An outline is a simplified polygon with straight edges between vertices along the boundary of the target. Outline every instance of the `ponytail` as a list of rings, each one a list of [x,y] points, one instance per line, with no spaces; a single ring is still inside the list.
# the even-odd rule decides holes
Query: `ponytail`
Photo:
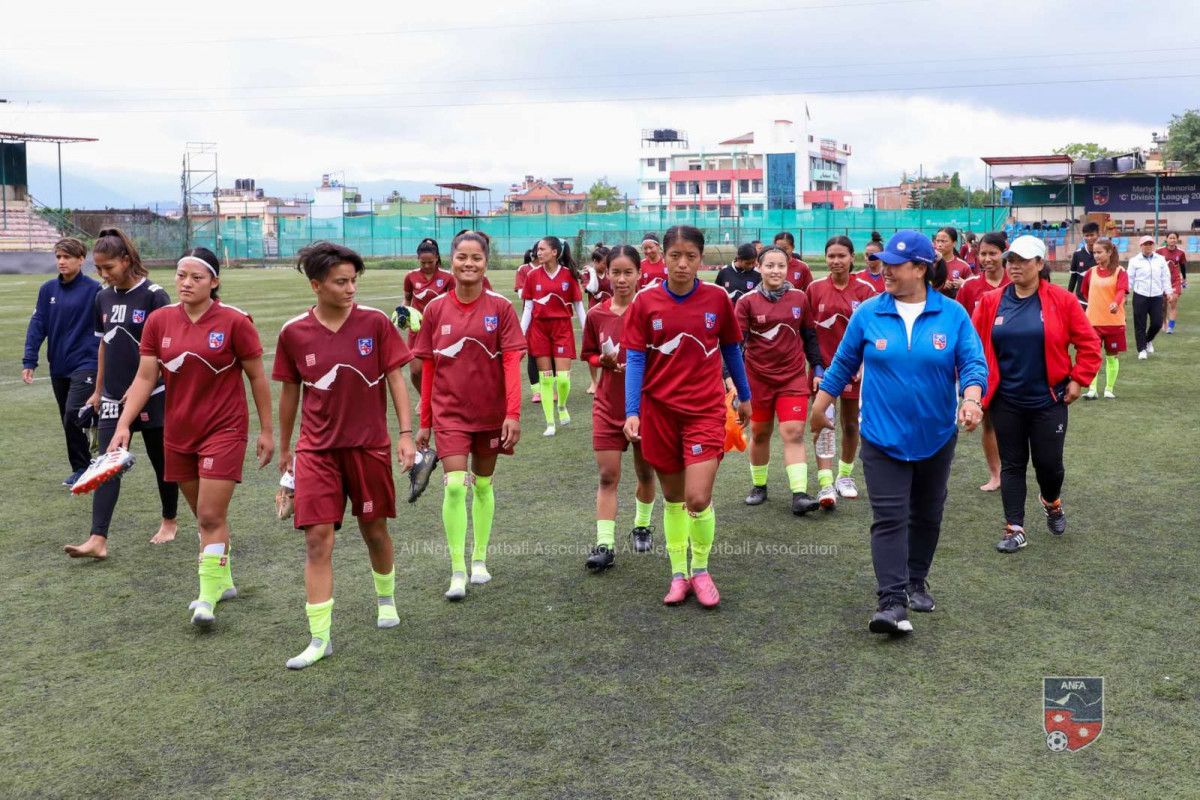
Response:
[[[128,258],[130,263],[130,271],[134,276],[143,278],[148,276],[148,270],[143,266],[137,247],[129,237],[121,230],[117,228],[106,228],[101,230],[93,248],[93,254],[117,258]]]

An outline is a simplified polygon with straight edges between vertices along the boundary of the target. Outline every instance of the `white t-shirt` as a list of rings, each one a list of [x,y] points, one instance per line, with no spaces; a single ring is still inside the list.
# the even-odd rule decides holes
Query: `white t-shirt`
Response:
[[[926,305],[926,301],[914,303],[895,301],[895,306],[899,315],[901,316],[905,324],[908,341],[908,345],[911,346],[911,338],[913,326],[916,319],[924,310]]]

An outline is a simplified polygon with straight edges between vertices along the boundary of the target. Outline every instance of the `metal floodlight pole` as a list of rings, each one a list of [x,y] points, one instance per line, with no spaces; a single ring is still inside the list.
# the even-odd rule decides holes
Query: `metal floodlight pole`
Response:
[[[2,205],[2,210],[3,228],[7,231],[7,187],[4,140],[0,138],[0,205]]]

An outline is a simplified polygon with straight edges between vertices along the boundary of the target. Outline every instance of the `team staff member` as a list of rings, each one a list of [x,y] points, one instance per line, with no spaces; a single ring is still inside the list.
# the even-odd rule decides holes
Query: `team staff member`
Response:
[[[930,269],[937,257],[930,239],[916,230],[898,231],[875,258],[883,262],[887,292],[864,303],[852,317],[808,418],[814,433],[832,425],[824,412],[864,364],[862,392],[862,458],[874,519],[871,528],[872,555],[877,581],[878,608],[868,627],[875,633],[911,633],[908,609],[929,612],[936,606],[928,591],[927,577],[938,542],[951,462],[957,438],[956,421],[970,432],[982,419],[981,395],[987,380],[987,369],[978,335],[964,309],[932,289],[929,281]],[[956,384],[962,388],[963,401],[957,402]]]
[[[1186,268],[1187,264],[1186,255],[1183,249],[1179,247],[1179,234],[1172,232],[1167,234],[1166,245],[1156,251],[1160,255],[1168,262],[1170,272],[1172,291],[1167,300],[1165,330],[1166,334],[1173,334],[1176,320],[1178,303],[1186,278]]]
[[[567,403],[571,386],[570,367],[576,356],[576,348],[571,318],[573,308],[582,328],[586,323],[586,313],[582,302],[583,294],[568,245],[552,235],[539,240],[535,254],[536,268],[529,273],[521,295],[524,305],[520,328],[527,336],[530,357],[535,358],[541,375],[540,386],[541,401],[546,422],[545,436],[556,435],[555,408],[557,400],[558,425],[565,426],[570,424]]]
[[[664,535],[673,577],[664,604],[678,605],[694,592],[702,606],[711,608],[719,604],[720,595],[708,571],[708,560],[715,536],[716,519],[711,503],[713,483],[724,451],[725,407],[721,362],[725,364],[737,389],[739,421],[745,426],[751,416],[750,392],[738,343],[741,337],[732,305],[724,291],[695,277],[703,260],[704,233],[692,226],[673,226],[664,235],[669,281],[639,293],[630,308],[623,332],[626,359],[625,433],[630,442],[641,443],[643,457],[656,471],[664,498]],[[689,541],[693,558],[688,565]]]
[[[876,294],[871,285],[852,276],[850,272],[854,257],[853,243],[847,236],[835,236],[828,240],[825,250],[828,276],[813,282],[808,291],[809,304],[814,316],[822,368],[829,367],[844,335],[849,320],[861,305]],[[839,397],[842,443],[835,481],[833,457],[817,453],[818,475],[818,501],[826,510],[835,508],[838,496],[850,499],[858,498],[858,490],[852,475],[859,444],[859,402],[862,376],[856,373]],[[821,370],[814,370],[814,391],[821,387]]]
[[[192,625],[211,627],[217,602],[237,595],[231,575],[228,509],[236,483],[240,483],[250,425],[242,374],[249,378],[260,425],[255,455],[260,468],[270,463],[274,449],[270,386],[262,365],[262,348],[252,319],[244,312],[217,299],[220,265],[216,255],[204,248],[192,248],[178,261],[175,282],[179,302],[155,311],[147,320],[140,347],[141,360],[109,450],[128,446],[131,426],[155,390],[161,372],[166,385],[165,452],[165,478],[177,482],[197,519],[200,534],[199,597],[190,605]]]
[[[519,363],[526,347],[512,303],[502,295],[484,289],[490,241],[475,231],[456,236],[452,243],[451,264],[456,282],[455,289],[431,302],[415,345],[414,356],[425,360],[421,393],[420,424],[416,444],[419,450],[427,447],[431,431],[437,437],[445,480],[442,514],[452,566],[450,586],[444,597],[455,602],[465,597],[467,581],[465,558],[467,518],[466,487],[473,486],[472,514],[474,537],[470,583],[482,585],[492,578],[485,564],[495,510],[492,482],[499,454],[511,455],[520,437],[521,376]]]
[[[789,270],[787,278],[794,288],[805,292],[813,280],[812,272],[808,265],[795,254],[795,238],[790,232],[784,231],[779,233],[774,238],[772,245],[785,251],[789,259]]]
[[[966,280],[955,298],[967,311],[969,315],[973,314],[983,296],[989,292],[1006,286],[1011,283],[1006,270],[1003,255],[1007,247],[1007,238],[1003,232],[991,232],[984,234],[977,249],[978,262],[982,273]],[[994,429],[988,412],[985,407],[981,440],[989,473],[989,480],[979,487],[981,491],[990,492],[1000,488],[1000,458]]]
[[[1119,263],[1116,247],[1108,238],[1102,238],[1095,242],[1096,265],[1085,273],[1081,287],[1081,291],[1087,300],[1085,307],[1087,316],[1101,341],[1105,359],[1105,399],[1116,399],[1114,389],[1119,373],[1119,354],[1127,350],[1125,302],[1129,286],[1127,274]],[[1084,399],[1096,399],[1099,376],[1097,372]]]
[[[762,251],[756,248],[754,244],[748,243],[739,246],[734,262],[721,268],[713,282],[725,290],[734,304],[745,294],[754,290],[762,281],[762,277],[758,271],[758,258]]]
[[[758,258],[762,281],[758,288],[742,296],[734,308],[742,336],[747,377],[754,402],[749,453],[752,488],[745,501],[747,505],[760,505],[766,501],[771,437],[777,417],[791,497],[791,513],[800,516],[817,509],[818,502],[807,493],[807,457],[804,439],[806,414],[810,392],[810,380],[806,360],[816,375],[821,369],[821,356],[808,299],[804,292],[794,288],[785,280],[789,270],[787,254],[781,248],[765,248]]]
[[[93,308],[101,284],[81,272],[88,248],[78,239],[64,237],[55,244],[54,250],[58,271],[57,277],[44,283],[39,290],[34,312],[28,324],[22,366],[22,381],[32,385],[42,343],[47,341],[47,358],[52,390],[58,407],[58,416],[64,432],[71,474],[62,481],[64,486],[72,486],[90,462],[90,449],[87,435],[76,422],[78,413],[94,390],[97,366],[98,340],[93,334]]]
[[[1014,553],[1028,544],[1025,529],[1026,473],[1031,456],[1040,492],[1039,497],[1051,534],[1063,535],[1067,522],[1060,494],[1065,474],[1063,455],[1068,418],[1067,407],[1081,396],[1082,386],[1090,384],[1100,366],[1100,342],[1074,294],[1042,278],[1046,247],[1042,240],[1028,235],[1017,237],[1004,255],[1012,284],[983,296],[972,320],[981,339],[988,367],[988,385],[983,400],[995,429],[1001,458],[1001,494],[1005,517],[1004,535],[995,547],[1002,553]],[[1070,347],[1075,349],[1075,364],[1071,362]]]
[[[453,288],[453,276],[443,268],[438,245],[435,239],[426,238],[419,243],[416,250],[419,267],[406,274],[403,285],[404,299],[405,306],[421,314],[431,300]],[[410,375],[414,386],[419,390],[421,362],[413,361],[410,366]],[[411,347],[417,334],[409,329],[407,345]]]
[[[125,397],[137,373],[140,362],[139,346],[147,319],[152,312],[170,303],[170,298],[160,286],[151,282],[134,243],[118,228],[103,229],[93,247],[93,260],[107,287],[94,296],[93,322],[95,339],[99,341],[98,366],[94,392],[87,402],[96,411],[100,451],[107,451],[115,433]],[[143,442],[156,476],[161,509],[160,527],[150,541],[157,544],[174,540],[177,530],[178,486],[164,478],[164,396],[161,381],[132,425],[141,432]],[[93,491],[90,536],[83,545],[66,545],[63,550],[71,557],[106,558],[108,534],[123,479],[119,474]]]
[[[1083,246],[1077,249],[1072,255],[1070,267],[1070,275],[1067,289],[1076,295],[1081,304],[1086,307],[1086,298],[1082,291],[1082,283],[1084,274],[1095,265],[1094,246],[1100,235],[1100,225],[1095,222],[1087,222],[1082,227]]]
[[[377,600],[377,628],[391,628],[400,624],[395,604],[394,553],[387,520],[397,515],[386,407],[389,394],[399,423],[397,454],[403,472],[411,467],[415,454],[408,394],[401,367],[413,357],[385,312],[354,303],[358,278],[365,268],[360,256],[349,248],[322,241],[300,250],[297,267],[308,279],[316,301],[309,310],[283,324],[278,337],[272,377],[282,383],[279,404],[279,466],[282,474],[293,464],[292,437],[298,407],[303,410],[295,457],[295,527],[305,532],[306,550],[305,575],[306,609],[311,639],[308,647],[285,666],[300,670],[333,653],[330,635],[333,600],[333,552],[335,530],[341,527],[347,498],[367,548]]]
[[[1155,239],[1151,236],[1143,236],[1139,242],[1140,252],[1129,259],[1127,266],[1128,280],[1133,299],[1133,326],[1138,360],[1144,360],[1154,352],[1153,341],[1163,326],[1163,308],[1174,294],[1169,267],[1165,258],[1154,251]]]
[[[640,266],[639,289],[644,288],[648,285],[655,282],[665,282],[668,278],[667,266],[663,256],[663,252],[656,234],[649,232],[645,234],[641,244],[643,256]]]
[[[631,444],[624,434],[626,351],[621,345],[625,320],[636,292],[639,273],[638,252],[628,244],[612,248],[606,255],[606,269],[613,286],[613,295],[589,311],[583,335],[582,357],[601,372],[593,406],[593,448],[599,472],[599,482],[596,498],[596,543],[586,561],[586,567],[595,572],[603,571],[614,564],[615,522],[617,513],[622,454]],[[635,521],[631,534],[636,552],[645,552],[651,549],[651,524],[655,495],[654,470],[642,457],[640,444],[633,443],[633,464],[637,480]]]

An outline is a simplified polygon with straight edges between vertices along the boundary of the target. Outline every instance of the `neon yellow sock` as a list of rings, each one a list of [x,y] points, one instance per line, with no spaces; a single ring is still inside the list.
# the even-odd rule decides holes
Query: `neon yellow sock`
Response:
[[[597,545],[603,545],[612,549],[615,544],[615,520],[596,520],[597,534]]]
[[[644,503],[639,499],[635,498],[636,505],[634,527],[649,527],[651,523],[654,507],[654,503],[653,499],[650,503]]]
[[[395,588],[395,572],[394,567],[386,575],[371,571],[377,596],[377,628],[390,628],[399,625],[400,621],[394,598]]]
[[[1094,392],[1098,391],[1099,371],[1095,376],[1089,387],[1089,391]]]
[[[475,475],[472,505],[473,535],[473,545],[472,562],[485,562],[494,518],[494,494],[491,476],[483,476]]]
[[[673,575],[688,576],[687,557],[689,534],[689,518],[683,502],[676,503],[664,501],[663,528],[667,551]]]
[[[807,488],[808,466],[805,462],[804,463],[788,464],[785,468],[789,484],[789,488],[792,493],[796,493],[805,492]]]
[[[230,588],[234,587],[231,571],[231,545],[226,545],[226,556],[224,560],[224,564],[222,570],[222,592]]]
[[[715,537],[715,514],[712,504],[703,511],[695,515],[689,515],[689,534],[692,555],[691,564],[693,573],[699,570],[707,570],[709,557]]]
[[[768,480],[769,462],[768,464],[758,465],[751,464],[750,469],[752,477],[752,486],[767,486]]]
[[[443,501],[442,516],[452,563],[452,572],[466,573],[465,547],[467,520],[466,503],[466,471],[455,471],[446,474],[446,482]]]
[[[832,485],[834,482],[834,473],[832,469],[819,469],[817,474],[818,480],[818,487],[821,488]]]
[[[541,406],[542,406],[547,425],[553,425],[555,420],[554,415],[554,390],[555,380],[553,375],[549,373],[542,373],[540,380],[540,384]]]
[[[556,379],[558,396],[557,400],[559,408],[566,408],[571,386],[571,376],[568,370],[557,374]]]
[[[1106,389],[1112,391],[1117,380],[1119,372],[1119,359],[1115,356],[1106,356],[1105,363],[1106,385]]]
[[[849,461],[849,463],[839,460],[837,473],[839,477],[851,477],[854,467],[854,463]]]
[[[372,575],[377,597],[394,597],[395,591],[395,572],[394,567],[388,574],[381,574],[372,570]]]
[[[312,638],[319,639],[323,642],[328,642],[330,634],[332,610],[334,602],[332,597],[324,602],[315,604],[305,603],[305,611],[309,621],[310,634]]]
[[[214,609],[224,590],[229,558],[227,554],[201,553],[198,565],[199,588],[198,600],[209,603]]]

